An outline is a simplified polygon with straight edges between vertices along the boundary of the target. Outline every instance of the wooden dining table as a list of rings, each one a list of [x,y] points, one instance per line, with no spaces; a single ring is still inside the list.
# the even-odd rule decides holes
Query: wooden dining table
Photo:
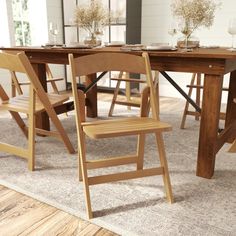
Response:
[[[232,52],[224,48],[198,48],[189,52],[181,50],[171,51],[148,51],[152,69],[160,71],[168,79],[167,71],[182,72],[200,73],[204,74],[204,86],[199,135],[196,175],[202,177],[210,179],[214,174],[216,154],[226,142],[232,142],[236,137],[236,105],[233,101],[236,96],[236,52]],[[68,54],[72,53],[77,57],[94,53],[105,52],[113,52],[118,53],[123,52],[141,55],[142,51],[123,51],[117,47],[108,47],[89,49],[63,48],[22,47],[12,47],[10,48],[0,48],[0,50],[15,50],[24,51],[30,60],[46,91],[46,82],[45,63],[60,64],[68,64]],[[223,78],[226,73],[230,73],[230,79],[227,104],[225,126],[223,130],[219,130],[219,122],[223,82]],[[93,117],[97,117],[97,88],[96,85],[91,88],[87,94],[87,115]],[[37,125],[45,129],[49,129],[49,122],[46,113],[37,118]],[[89,85],[96,79],[96,75],[92,75],[87,78],[86,84]],[[70,108],[68,104],[63,107],[57,109],[58,113]],[[176,83],[173,77],[171,82]]]

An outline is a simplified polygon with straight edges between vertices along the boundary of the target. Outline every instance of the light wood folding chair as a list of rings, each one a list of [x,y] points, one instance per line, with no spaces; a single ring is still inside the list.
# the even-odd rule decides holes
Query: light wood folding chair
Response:
[[[70,53],[69,58],[72,74],[72,89],[75,106],[79,153],[79,178],[84,183],[88,219],[93,217],[91,204],[89,186],[99,184],[110,182],[156,175],[162,175],[168,201],[173,202],[172,192],[168,169],[163,140],[162,132],[172,130],[170,125],[159,120],[156,93],[153,83],[148,54],[144,52],[143,56],[132,55],[123,53],[99,53],[76,58]],[[96,73],[102,71],[120,71],[143,74],[147,77],[147,83],[148,87],[145,88],[142,95],[142,103],[139,117],[132,117],[98,121],[85,122],[85,96],[82,90],[77,90],[76,77]],[[133,135],[138,137],[137,146],[137,152],[128,156],[122,156],[90,161],[86,159],[85,137],[87,136],[93,139],[110,138],[124,136],[128,136]],[[160,167],[145,169],[143,165],[145,134],[154,132],[158,148],[160,161]],[[88,176],[88,169],[104,168],[112,166],[125,165],[127,164],[135,164],[136,168],[132,171],[91,177]],[[150,100],[152,117],[148,117],[148,111],[147,104]]]
[[[126,106],[130,111],[131,107],[140,107],[141,104],[140,99],[137,99],[137,96],[134,98],[131,93],[131,84],[146,84],[146,79],[142,79],[132,78],[129,73],[120,72],[117,78],[113,78],[112,76],[111,80],[116,81],[117,81],[116,88],[115,86],[114,92],[109,111],[108,116],[112,116],[114,111],[115,105],[116,104]],[[159,72],[157,71],[155,71],[154,82],[154,87],[156,88],[157,96],[159,96],[159,86],[158,88],[159,82]],[[121,82],[125,82],[125,99],[118,99],[118,95],[121,90]],[[138,96],[141,94],[137,94]],[[158,106],[159,108],[159,103]]]
[[[70,153],[75,153],[74,149],[54,109],[54,107],[61,104],[69,99],[69,97],[65,95],[51,94],[47,94],[44,90],[35,72],[26,55],[23,52],[15,55],[4,53],[0,53],[0,68],[5,69],[14,73],[21,73],[27,76],[30,82],[29,91],[29,95],[19,95],[10,99],[0,83],[0,98],[1,100],[0,105],[1,109],[9,111],[12,116],[24,134],[28,139],[28,147],[24,148],[18,147],[0,142],[0,150],[6,152],[28,159],[28,166],[29,170],[34,170],[35,162],[35,134],[37,133],[43,135],[56,137],[63,142]],[[46,111],[57,131],[48,131],[36,128],[35,123],[36,113],[44,112]],[[26,125],[19,113],[27,114],[28,118],[28,128]]]
[[[198,106],[201,107],[201,99],[202,91],[204,88],[203,83],[203,79],[201,75],[201,73],[193,73],[192,76],[190,84],[186,86],[189,88],[188,95],[190,97],[191,97],[194,89],[196,90],[196,94],[195,101]],[[186,101],[184,110],[181,122],[180,128],[184,130],[187,116],[194,116],[195,118],[195,120],[199,120],[201,115],[198,111],[194,111],[190,109],[189,108],[190,103],[187,101]],[[225,113],[223,112],[220,113],[220,118],[221,120],[225,120]],[[222,91],[228,91],[228,88],[223,88]]]

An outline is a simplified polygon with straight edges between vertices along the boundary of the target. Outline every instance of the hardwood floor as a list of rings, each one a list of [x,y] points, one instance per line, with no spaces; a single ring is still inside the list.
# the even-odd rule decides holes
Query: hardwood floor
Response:
[[[95,236],[113,236],[118,235],[91,223],[83,220],[44,203],[38,201],[27,196],[0,185],[0,235],[5,236],[13,236],[17,235],[22,236],[28,236],[43,235],[48,236],[61,235],[66,236],[75,235],[86,236],[84,235]]]

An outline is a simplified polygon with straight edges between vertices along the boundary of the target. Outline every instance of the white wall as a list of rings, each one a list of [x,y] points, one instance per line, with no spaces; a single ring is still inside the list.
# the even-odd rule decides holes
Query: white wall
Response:
[[[8,16],[11,16],[12,14],[10,2],[7,0],[0,0],[0,24],[0,46],[8,46],[12,45],[13,40],[14,40],[12,32],[12,22],[10,21]],[[8,71],[4,70],[0,70],[0,74],[1,80],[0,82],[3,87],[5,88],[7,93],[10,94],[11,88],[10,84],[11,82],[10,75]]]
[[[12,31],[11,23],[9,20],[8,15],[12,16],[11,7],[9,4],[9,1],[5,0],[0,0],[0,23],[1,21],[0,27],[0,31],[1,35],[0,40],[0,46],[10,46],[13,40],[12,33],[11,35]]]
[[[63,38],[62,15],[62,9],[61,0],[46,0],[46,21],[47,27],[49,26],[49,22],[54,22],[58,24],[59,32],[57,39],[59,44],[63,42]],[[54,77],[65,77],[64,66],[65,65],[50,65],[50,67],[52,71]],[[59,90],[65,90],[65,82],[64,80],[62,81],[58,81],[57,84]],[[47,41],[50,41],[50,35],[48,35]],[[48,90],[51,91],[51,89],[48,85]],[[32,0],[32,1],[36,2],[33,0]],[[47,30],[48,32],[48,27]]]
[[[39,46],[43,44],[48,41],[48,37],[47,20],[47,8],[46,1],[41,1],[29,0],[29,17],[30,27],[31,31],[32,45],[37,45]]]
[[[30,15],[29,13],[30,20],[30,24],[32,35],[32,46],[39,46],[48,42],[49,41],[48,26],[48,22],[52,21],[58,23],[60,29],[59,31],[58,42],[62,43],[62,19],[61,0],[43,0],[39,1],[31,0],[29,2]],[[13,29],[13,21],[12,12],[11,1],[7,0],[0,0],[0,35],[0,46],[4,46],[6,47],[15,45]],[[8,93],[10,95],[11,88],[10,77],[8,72],[0,70],[0,76],[5,79],[1,82]],[[51,68],[54,76],[59,77],[64,77],[64,66],[60,65],[52,65]],[[62,81],[57,82],[59,90],[65,90],[65,83],[66,82]],[[28,91],[27,86],[24,86],[24,91]],[[48,85],[49,91],[52,91],[51,87]]]
[[[157,42],[166,43],[170,42],[170,37],[167,32],[168,28],[172,21],[172,15],[170,7],[171,0],[142,0],[142,43],[145,44],[153,43]],[[200,40],[200,45],[212,45],[227,46],[231,46],[231,36],[227,33],[227,29],[229,18],[236,15],[236,8],[234,7],[235,1],[231,0],[222,1],[221,9],[218,9],[215,15],[215,19],[214,24],[210,29],[200,29],[194,33]],[[160,94],[163,96],[182,97],[161,75],[160,84]],[[181,73],[170,73],[176,80],[183,89],[187,90],[186,85],[190,82],[191,74]],[[228,83],[228,75],[226,75],[224,80],[226,87]],[[222,102],[226,102],[226,94],[223,94]],[[182,35],[180,34],[176,36],[175,40]]]

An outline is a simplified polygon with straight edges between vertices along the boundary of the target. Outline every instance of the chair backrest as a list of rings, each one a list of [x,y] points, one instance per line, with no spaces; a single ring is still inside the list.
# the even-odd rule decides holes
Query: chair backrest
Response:
[[[23,94],[23,91],[21,87],[23,83],[23,85],[29,85],[29,81],[25,81],[24,83],[19,82],[18,78],[15,71],[10,71],[11,75],[12,82],[16,90],[19,95]],[[48,64],[45,64],[47,79],[51,80],[52,78],[53,80],[53,75]],[[3,53],[11,54],[15,55],[25,51],[13,50],[2,50]],[[54,81],[51,81],[54,91],[59,94],[56,86]],[[13,96],[15,96],[15,91],[11,93],[13,93]]]
[[[75,72],[77,76],[87,75],[99,72],[108,71],[121,71],[140,74],[146,74],[146,68],[144,62],[144,58],[134,55],[122,53],[97,53],[97,54],[74,58],[74,63],[77,65],[75,69]]]
[[[75,108],[78,115],[83,113],[81,105],[76,101],[81,101],[82,97],[83,97],[82,92],[77,90],[76,77],[80,76],[84,76],[99,72],[108,71],[120,71],[138,74],[144,74],[147,80],[147,84],[150,88],[150,100],[152,112],[152,117],[159,120],[158,108],[156,96],[156,91],[154,87],[151,70],[149,58],[148,54],[146,52],[141,55],[135,55],[124,53],[117,53],[103,52],[74,58],[73,54],[69,54],[69,61],[71,68],[71,72],[73,95],[75,99]],[[79,116],[79,123],[84,121]],[[84,117],[84,115],[81,116]]]
[[[46,110],[47,108],[45,107],[50,107],[51,104],[38,78],[30,62],[24,52],[21,52],[17,54],[0,53],[0,68],[8,70],[12,73],[18,72],[26,75],[28,79],[31,83],[30,83],[33,89],[44,106]]]

